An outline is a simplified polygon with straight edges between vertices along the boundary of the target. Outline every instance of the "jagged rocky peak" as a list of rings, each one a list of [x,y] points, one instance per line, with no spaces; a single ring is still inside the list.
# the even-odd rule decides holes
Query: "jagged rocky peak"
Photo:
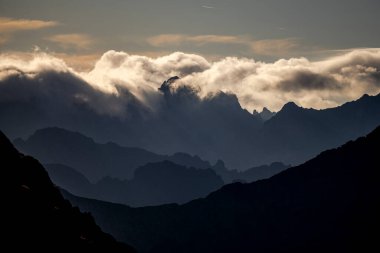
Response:
[[[259,118],[259,119],[264,121],[268,120],[273,117],[276,113],[277,112],[274,112],[270,111],[267,107],[263,107],[262,111],[260,112],[259,112],[255,109],[253,110],[252,115],[257,118]]]
[[[263,113],[274,113],[267,108],[268,107],[263,107],[262,111],[260,112]]]
[[[176,81],[180,79],[180,77],[176,76],[174,76],[164,81],[159,89],[161,91],[164,93],[167,93],[165,92],[169,91],[171,85]]]
[[[264,107],[262,111],[260,112],[260,116],[264,121],[268,120],[273,117],[276,113],[269,110],[268,108]]]

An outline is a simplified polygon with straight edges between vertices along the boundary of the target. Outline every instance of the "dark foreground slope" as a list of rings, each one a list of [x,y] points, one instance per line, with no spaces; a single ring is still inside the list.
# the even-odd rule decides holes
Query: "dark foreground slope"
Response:
[[[204,198],[182,205],[169,205],[136,209],[120,205],[69,196],[82,210],[91,211],[102,228],[111,233],[118,239],[131,244],[143,252],[353,252],[379,252],[380,248],[378,243],[380,219],[380,164],[379,160],[380,140],[380,128],[378,128],[367,136],[346,144],[339,148],[323,152],[315,158],[299,166],[291,168],[269,179],[247,184],[239,183],[228,185]]]
[[[81,213],[77,208],[73,208],[69,202],[63,198],[58,189],[56,189],[50,180],[47,173],[37,160],[21,154],[16,150],[5,136],[0,131],[0,157],[2,185],[4,196],[2,206],[2,222],[1,228],[2,240],[1,247],[8,252],[18,252],[22,250],[35,251],[60,252],[80,252],[81,250],[85,252],[134,252],[134,250],[128,246],[117,242],[109,235],[102,232],[100,228],[96,225],[91,215]]]

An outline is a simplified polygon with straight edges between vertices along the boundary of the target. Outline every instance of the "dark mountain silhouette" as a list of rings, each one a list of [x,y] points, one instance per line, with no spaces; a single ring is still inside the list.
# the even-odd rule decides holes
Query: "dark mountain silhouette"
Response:
[[[224,182],[212,169],[202,169],[188,168],[173,163],[169,161],[164,161],[157,163],[150,163],[137,169],[132,180],[121,182],[120,180],[107,178],[98,182],[96,186],[103,194],[107,192],[108,196],[101,198],[113,201],[111,202],[126,203],[132,206],[138,206],[157,205],[169,203],[183,203],[188,202],[194,199],[207,196],[211,192],[216,190],[223,186]]]
[[[60,164],[44,164],[45,169],[47,171],[52,182],[56,185],[67,190],[73,194],[77,196],[89,197],[92,198],[99,199],[98,197],[95,185],[90,182],[85,176],[73,168]]]
[[[63,165],[45,165],[53,182],[62,188],[78,196],[92,198],[117,203],[123,203],[132,206],[140,206],[155,205],[171,203],[183,203],[188,202],[197,198],[204,197],[223,186],[224,182],[212,169],[203,169],[189,168],[167,161],[155,163],[150,163],[141,167],[137,168],[132,179],[128,180],[122,180],[109,177],[105,177],[95,184],[91,184],[84,176],[73,169]]]
[[[263,160],[268,162],[275,161],[280,161],[292,164],[296,164],[303,160],[309,159],[315,154],[329,148],[337,146],[351,139],[354,139],[364,135],[380,124],[380,95],[374,96],[365,95],[356,101],[347,103],[339,107],[324,110],[306,109],[298,106],[291,102],[287,104],[272,118],[265,122],[260,134],[258,136],[262,144],[258,150],[254,153],[259,156]],[[278,159],[273,160],[274,156]]]
[[[117,242],[109,235],[102,232],[90,215],[81,213],[77,208],[73,208],[69,202],[63,198],[58,189],[54,187],[42,165],[34,158],[22,155],[16,150],[2,132],[0,132],[0,155],[3,182],[2,185],[5,198],[2,207],[3,219],[1,228],[2,232],[2,245],[3,251],[19,252],[28,251],[49,251],[68,252],[72,251],[97,252],[101,251],[108,252],[135,252],[131,247]]]
[[[135,208],[75,197],[66,193],[65,195],[83,210],[90,211],[105,231],[112,233],[117,239],[130,243],[142,252],[321,252],[378,252],[380,248],[378,243],[380,219],[380,164],[378,154],[380,147],[380,127],[367,136],[347,143],[339,148],[326,151],[302,165],[291,168],[268,179],[248,184],[237,183],[228,185],[204,198],[181,205],[174,204],[154,207]]]
[[[118,86],[118,95],[104,94],[88,85],[82,80],[67,73],[46,71],[31,78],[21,72],[0,80],[0,120],[0,127],[12,138],[25,137],[37,129],[54,126],[80,132],[93,138],[98,142],[112,141],[124,146],[143,148],[157,153],[172,154],[179,151],[191,154],[196,154],[211,162],[221,159],[225,162],[228,168],[242,170],[249,166],[257,166],[278,161],[288,164],[298,164],[309,159],[325,149],[335,147],[341,143],[359,137],[380,124],[380,96],[364,96],[356,101],[334,108],[325,110],[315,110],[300,108],[293,104],[288,104],[273,117],[265,121],[259,119],[240,106],[238,99],[234,94],[221,92],[201,98],[196,87],[192,87],[180,85],[178,78],[174,77],[164,82],[159,90],[156,106],[150,109],[125,88]],[[108,113],[93,108],[96,104],[107,105],[107,110],[116,106],[116,112]],[[129,171],[126,175],[132,176],[132,168],[120,170]],[[93,169],[95,173],[99,173],[96,161]],[[67,164],[78,169],[82,171],[80,167],[73,164]],[[117,171],[112,176],[120,176]],[[101,178],[96,174],[94,178]]]
[[[219,159],[215,165],[212,168],[217,174],[221,176],[223,180],[226,184],[239,181],[248,183],[253,182],[259,180],[268,178],[290,167],[289,165],[284,165],[283,163],[277,162],[272,163],[269,165],[264,165],[250,168],[246,170],[242,171],[234,170],[230,170],[226,168],[224,162],[220,160]]]
[[[261,112],[259,112],[256,110],[253,111],[252,115],[256,118],[262,121],[266,121],[272,118],[276,113],[269,110],[268,108],[264,107]]]
[[[23,152],[35,157],[44,163],[54,163],[63,164],[76,169],[92,181],[96,181],[105,176],[109,176],[116,177],[121,179],[130,178],[136,168],[150,162],[157,162],[166,160],[170,160],[178,164],[198,168],[208,168],[212,166],[207,162],[202,160],[197,156],[193,156],[183,153],[177,153],[170,156],[164,155],[160,155],[138,148],[123,147],[114,143],[98,144],[94,140],[79,133],[55,127],[38,130],[25,141],[21,139],[17,139],[13,142],[17,148]]]

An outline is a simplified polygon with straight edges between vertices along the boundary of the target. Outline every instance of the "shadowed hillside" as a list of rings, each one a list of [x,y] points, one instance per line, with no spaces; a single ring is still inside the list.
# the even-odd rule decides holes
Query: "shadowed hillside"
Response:
[[[109,235],[102,232],[100,228],[96,225],[91,215],[81,213],[77,208],[73,208],[69,202],[63,198],[58,189],[54,187],[46,172],[39,162],[33,158],[21,154],[15,149],[2,132],[0,132],[0,159],[2,166],[2,172],[3,184],[6,188],[5,197],[5,202],[2,209],[5,211],[1,228],[3,241],[2,246],[4,250],[11,252],[21,252],[21,250],[34,251],[46,250],[49,252],[56,251],[60,252],[64,251],[69,252],[73,251],[94,252],[104,251],[105,252],[135,252],[131,247],[117,242]]]
[[[380,146],[380,127],[365,137],[351,141],[339,148],[326,151],[309,161],[299,166],[291,168],[269,179],[247,184],[236,183],[228,185],[204,198],[182,205],[169,205],[154,207],[134,208],[66,195],[83,210],[91,211],[103,229],[111,233],[117,238],[134,246],[142,252],[293,252],[375,252],[380,249],[378,243],[380,219],[378,215],[380,208],[380,167],[378,153]]]

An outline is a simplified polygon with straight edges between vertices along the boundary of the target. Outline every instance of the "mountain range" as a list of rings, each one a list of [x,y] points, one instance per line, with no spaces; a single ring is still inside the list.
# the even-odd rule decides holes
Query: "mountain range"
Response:
[[[64,199],[60,192],[50,180],[48,175],[40,163],[32,157],[26,156],[18,152],[4,134],[0,131],[0,160],[2,171],[3,204],[2,209],[3,217],[1,229],[2,233],[2,241],[1,246],[3,251],[16,252],[46,251],[67,252],[73,251],[96,252],[136,252],[130,246],[116,241],[108,234],[104,233],[96,224],[90,214],[80,212],[78,208],[74,208],[68,201]]]
[[[122,203],[131,206],[148,206],[172,203],[185,203],[197,198],[204,197],[223,186],[224,182],[212,169],[198,169],[191,167],[185,167],[169,161],[163,161],[155,163],[149,163],[136,169],[133,178],[129,180],[122,180],[115,178],[105,177],[94,184],[87,180],[85,176],[81,174],[74,169],[60,164],[46,164],[45,166],[53,182],[60,187],[78,196],[92,198],[117,203]]]
[[[184,166],[205,169],[211,167],[210,163],[201,159],[197,156],[193,156],[183,153],[176,153],[172,155],[161,155],[139,148],[124,147],[117,144],[109,142],[105,144],[96,143],[93,139],[76,132],[70,131],[60,128],[53,127],[38,130],[25,141],[19,138],[14,141],[14,145],[21,151],[37,158],[43,163],[48,164],[62,164],[74,168],[91,181],[97,181],[106,176],[115,177],[121,179],[128,179],[132,177],[135,169],[148,163],[158,162],[168,160]]]
[[[57,128],[48,128],[39,130],[26,140],[18,139],[14,141],[16,147],[25,153],[35,157],[44,163],[53,182],[60,187],[76,195],[90,198],[135,206],[175,203],[183,203],[206,195],[219,188],[225,183],[230,183],[236,181],[250,182],[269,177],[289,167],[277,162],[270,165],[266,165],[250,168],[244,171],[230,170],[225,166],[223,161],[219,160],[215,165],[211,165],[197,156],[192,156],[185,153],[178,153],[169,156],[156,154],[142,149],[123,147],[113,143],[101,144],[95,142],[90,138],[79,133]]]
[[[349,142],[338,148],[325,151],[314,158],[300,165],[288,169],[270,178],[246,184],[242,183],[229,184],[203,198],[182,205],[174,204],[152,207],[132,208],[127,206],[76,197],[66,192],[65,196],[82,210],[91,212],[102,228],[117,238],[134,246],[141,252],[292,252],[376,252],[380,249],[378,243],[380,219],[378,215],[380,208],[380,177],[378,151],[380,147],[380,126],[368,135]]]
[[[177,85],[178,79],[172,78],[164,82],[159,89],[160,100],[155,108],[148,108],[140,102],[127,90],[120,90],[120,97],[128,101],[128,105],[120,109],[116,103],[114,110],[122,109],[123,115],[108,113],[95,109],[82,98],[84,94],[93,94],[95,100],[101,98],[94,89],[74,77],[68,77],[59,73],[48,72],[39,74],[38,78],[22,78],[21,74],[0,80],[1,95],[0,100],[0,128],[13,139],[19,137],[25,138],[38,129],[54,126],[80,132],[93,137],[95,141],[103,143],[110,141],[125,146],[142,148],[156,153],[169,154],[180,152],[197,155],[213,163],[219,159],[223,160],[228,168],[240,170],[277,161],[295,165],[306,161],[325,149],[335,147],[346,141],[362,136],[380,123],[380,95],[372,96],[365,95],[357,100],[335,108],[320,110],[302,108],[291,102],[285,105],[276,114],[265,120],[252,114],[240,106],[238,98],[233,94],[222,92],[200,98],[196,89],[186,86]],[[96,163],[94,167],[94,178],[99,178]],[[50,84],[42,87],[38,79]],[[80,170],[80,166],[69,165]],[[131,172],[123,176],[132,176]]]

